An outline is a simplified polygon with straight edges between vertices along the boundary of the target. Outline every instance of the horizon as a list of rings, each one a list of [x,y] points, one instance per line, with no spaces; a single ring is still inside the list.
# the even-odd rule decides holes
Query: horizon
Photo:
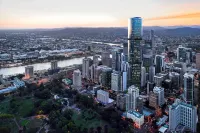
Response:
[[[31,0],[33,1],[23,0],[18,1],[12,0],[0,0],[0,13],[2,14],[0,17],[0,29],[35,29],[42,28],[49,29],[53,28],[72,27],[126,27],[128,23],[127,19],[135,16],[140,16],[143,20],[143,26],[177,26],[182,25],[186,26],[193,25],[200,25],[200,10],[199,8],[200,4],[200,0],[173,0],[175,1],[169,0],[168,1],[162,0],[158,1],[156,0],[152,0],[148,1],[144,0],[138,1],[132,0],[128,0],[125,2],[118,0],[114,0],[106,1],[104,0],[95,2],[91,0],[80,1],[76,0],[72,1],[68,0],[59,0],[55,1],[51,0]],[[185,9],[183,10],[179,10],[177,9]]]

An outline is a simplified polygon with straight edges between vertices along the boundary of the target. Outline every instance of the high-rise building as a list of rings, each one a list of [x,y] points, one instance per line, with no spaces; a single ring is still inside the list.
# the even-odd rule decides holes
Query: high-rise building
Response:
[[[117,97],[117,102],[116,103],[118,108],[120,108],[122,110],[126,110],[126,95],[124,94],[118,94]]]
[[[165,64],[164,59],[165,57],[161,55],[156,55],[155,58],[155,72],[158,73],[159,73],[165,70]]]
[[[143,63],[143,67],[145,67],[147,72],[149,72],[150,65],[151,67],[153,64],[153,55],[151,54],[143,54],[143,60],[142,58],[143,62],[142,65]]]
[[[155,71],[155,67],[154,66],[150,66],[149,71],[149,82],[153,83],[154,81]]]
[[[98,57],[99,59],[99,55],[94,55],[93,58],[93,65],[94,63],[97,67],[99,63]]]
[[[158,95],[158,105],[161,106],[165,103],[164,94],[164,88],[160,87],[154,87],[153,92]]]
[[[112,63],[111,62],[110,53],[108,52],[103,52],[101,56],[102,60],[102,64],[105,66],[111,67]]]
[[[81,75],[81,71],[79,70],[74,70],[73,75],[73,84],[74,88],[79,90],[80,88],[81,90],[82,85],[82,81],[81,80],[82,76]]]
[[[94,83],[95,79],[95,71],[96,69],[94,68],[98,67],[94,64],[90,66],[90,78]]]
[[[192,60],[192,49],[190,48],[182,47],[184,46],[180,45],[179,46],[177,49],[177,60],[180,62],[190,63]]]
[[[127,63],[128,59],[128,43],[123,43],[123,53],[125,57],[125,60]]]
[[[195,133],[196,131],[197,125],[196,127],[197,123],[197,108],[194,106],[181,102],[179,103],[175,103],[169,107],[169,130],[172,131],[176,131],[176,127],[179,125],[181,125],[185,126],[191,130],[191,131]]]
[[[26,78],[30,78],[33,77],[34,73],[34,67],[32,66],[28,66],[26,67],[25,68],[25,76]]]
[[[141,83],[141,48],[140,44],[142,39],[142,19],[139,17],[134,17],[136,18],[131,18],[129,19],[128,32],[128,49],[129,51],[128,56],[129,64],[131,69],[129,81],[129,85],[133,85],[133,84],[139,87],[140,87]]]
[[[89,58],[85,58],[83,59],[82,70],[82,77],[88,79],[90,78],[89,72],[90,62],[91,59]]]
[[[196,53],[196,68],[199,69],[200,69],[200,53]]]
[[[121,83],[122,92],[123,91],[127,90],[128,83],[127,85],[130,70],[129,63],[124,61],[123,60],[121,67],[122,78]]]
[[[111,74],[111,89],[114,91],[119,92],[117,91],[122,91],[121,84],[121,72],[115,71]]]
[[[137,99],[137,104],[136,111],[142,114],[143,114],[143,98],[139,96]]]
[[[100,78],[101,82],[100,80],[101,86],[108,88],[111,88],[111,80],[112,68],[106,67],[102,69],[102,73],[101,73]]]
[[[185,73],[184,76],[184,98],[187,103],[193,105],[194,99],[194,75],[193,74]]]
[[[57,61],[52,61],[51,64],[51,70],[54,70],[58,68],[58,66]]]
[[[128,93],[126,95],[126,108],[127,112],[129,110],[136,110],[137,103],[137,99],[139,96],[139,91],[138,87],[137,87],[133,85],[128,88]]]
[[[146,68],[144,67],[142,67],[141,72],[141,87],[144,87],[146,84]]]
[[[109,93],[105,91],[101,90],[98,90],[97,93],[97,100],[98,100],[104,104],[107,104],[109,101]]]
[[[155,85],[159,87],[162,86],[162,83],[165,79],[163,75],[159,75],[161,74],[159,73],[153,77],[155,78],[154,79]]]
[[[172,88],[176,90],[179,90],[180,84],[180,74],[176,72],[170,72],[169,75],[169,79],[171,80],[172,84]]]
[[[154,107],[152,108],[157,108],[159,106],[158,103],[158,94],[157,93],[153,93],[152,90],[149,94],[149,106]]]

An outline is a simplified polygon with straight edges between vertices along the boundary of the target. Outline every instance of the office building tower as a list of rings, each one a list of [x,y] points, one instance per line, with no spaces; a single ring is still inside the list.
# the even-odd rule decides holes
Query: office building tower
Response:
[[[143,114],[143,98],[139,96],[137,99],[137,104],[136,111],[142,114]]]
[[[121,72],[114,71],[111,75],[111,89],[114,91],[119,92],[117,91],[122,91],[121,86]]]
[[[196,53],[196,68],[199,69],[200,69],[200,53]]]
[[[118,108],[120,108],[122,110],[126,110],[126,95],[124,94],[118,94],[117,97],[117,103],[116,103]]]
[[[149,95],[152,90],[153,92],[153,89],[155,85],[155,83],[151,82],[147,82],[147,94]]]
[[[169,74],[169,78],[172,82],[172,88],[175,90],[179,90],[180,88],[179,89],[180,85],[180,74],[176,72],[170,72]]]
[[[126,63],[128,60],[128,43],[123,43],[123,52],[125,59]]]
[[[103,65],[106,66],[111,67],[112,64],[111,63],[110,53],[108,52],[103,52],[101,56],[102,62]]]
[[[130,71],[130,67],[128,62],[123,61],[121,65],[121,70],[122,78],[121,82],[122,90],[123,91],[127,90],[128,83],[128,79]]]
[[[158,73],[159,73],[165,70],[165,64],[164,59],[165,57],[161,55],[156,55],[155,58],[155,72]]]
[[[185,73],[184,76],[184,99],[186,102],[187,103],[193,105],[194,99],[194,75],[193,74]]]
[[[158,104],[158,94],[151,91],[149,94],[149,106],[150,106],[156,109],[159,105]]]
[[[153,83],[154,81],[155,71],[155,67],[154,66],[150,66],[149,69],[149,82]]]
[[[94,63],[93,65],[91,65],[89,69],[90,69],[90,78],[94,83],[95,79],[95,72],[96,68],[95,70],[96,66]]]
[[[144,67],[142,67],[141,72],[141,87],[145,87],[146,85],[146,68]]]
[[[126,108],[127,112],[129,110],[136,110],[137,103],[137,99],[139,96],[139,91],[138,87],[137,87],[133,85],[128,88],[128,93],[126,95]]]
[[[190,48],[182,47],[184,46],[180,45],[179,46],[177,49],[177,60],[180,62],[184,62],[188,64],[192,61],[192,49]]]
[[[191,131],[195,133],[196,132],[197,124],[197,109],[196,107],[189,104],[188,104],[181,102],[179,103],[175,103],[169,107],[169,130],[172,131],[176,131],[178,125],[180,125],[185,126],[185,127],[190,129]]]
[[[155,47],[155,39],[154,30],[151,30],[150,33],[150,38],[152,45],[152,47]]]
[[[136,18],[132,18],[129,20],[128,31],[128,48],[129,52],[128,55],[129,64],[131,69],[129,81],[129,85],[135,85],[139,87],[140,87],[141,83],[141,48],[140,44],[142,39],[142,19],[139,17],[134,17]]]
[[[101,90],[98,90],[97,93],[97,100],[104,104],[108,104],[109,100],[109,93],[105,91]]]
[[[26,67],[25,68],[25,76],[26,78],[30,78],[33,77],[34,73],[34,67],[32,66],[28,66]]]
[[[112,69],[116,71],[120,71],[121,69],[121,63],[123,59],[122,52],[124,51],[121,49],[116,49],[112,51]]]
[[[163,78],[165,77],[159,74],[158,74],[154,76],[154,79],[155,85],[159,87],[162,86],[162,82],[166,79]]]
[[[82,79],[81,81],[82,75],[81,77],[81,72],[78,68],[78,70],[74,70],[73,75],[73,86],[74,88],[79,90],[80,88],[81,90],[82,84]]]
[[[90,78],[89,72],[90,62],[91,59],[89,58],[85,58],[83,59],[82,70],[82,77],[88,79]]]
[[[161,106],[165,103],[164,94],[164,88],[160,87],[154,87],[153,92],[158,95],[158,105]]]
[[[58,68],[58,66],[57,61],[52,61],[51,64],[51,70],[54,70]]]
[[[153,55],[151,54],[143,54],[143,60],[142,58],[143,62],[142,64],[144,64],[141,66],[145,67],[147,72],[149,72],[150,65],[151,67],[153,64]]]
[[[100,78],[101,82],[100,80],[101,86],[108,88],[111,88],[111,80],[112,68],[106,67],[102,69],[102,73],[101,73]]]
[[[99,64],[99,59],[98,61],[99,55],[94,55],[93,58],[93,65],[94,63],[97,67]]]

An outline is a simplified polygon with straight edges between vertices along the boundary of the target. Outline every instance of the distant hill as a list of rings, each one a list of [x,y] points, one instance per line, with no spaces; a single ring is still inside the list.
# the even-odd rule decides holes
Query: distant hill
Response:
[[[180,28],[170,29],[168,29],[157,31],[156,32],[157,34],[169,36],[183,36],[196,35],[200,35],[200,29],[198,28],[184,27]]]

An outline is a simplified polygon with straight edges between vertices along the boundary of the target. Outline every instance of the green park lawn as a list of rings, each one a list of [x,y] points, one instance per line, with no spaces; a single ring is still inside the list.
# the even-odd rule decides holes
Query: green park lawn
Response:
[[[12,106],[13,105],[15,106],[11,107],[10,102],[10,98],[8,99],[3,100],[5,101],[0,102],[0,113],[4,113],[13,114],[17,117],[25,117],[31,112],[34,107],[33,99],[21,98],[15,98],[17,99],[13,102]]]
[[[99,126],[103,127],[103,126],[107,124],[107,123],[99,118],[98,119],[98,114],[96,112],[92,111],[93,112],[88,112],[88,110],[84,111],[82,111],[84,112],[79,114],[75,113],[73,114],[72,119],[75,122],[76,126],[81,126],[81,129],[88,128],[88,129],[94,127],[92,128],[97,128]]]

